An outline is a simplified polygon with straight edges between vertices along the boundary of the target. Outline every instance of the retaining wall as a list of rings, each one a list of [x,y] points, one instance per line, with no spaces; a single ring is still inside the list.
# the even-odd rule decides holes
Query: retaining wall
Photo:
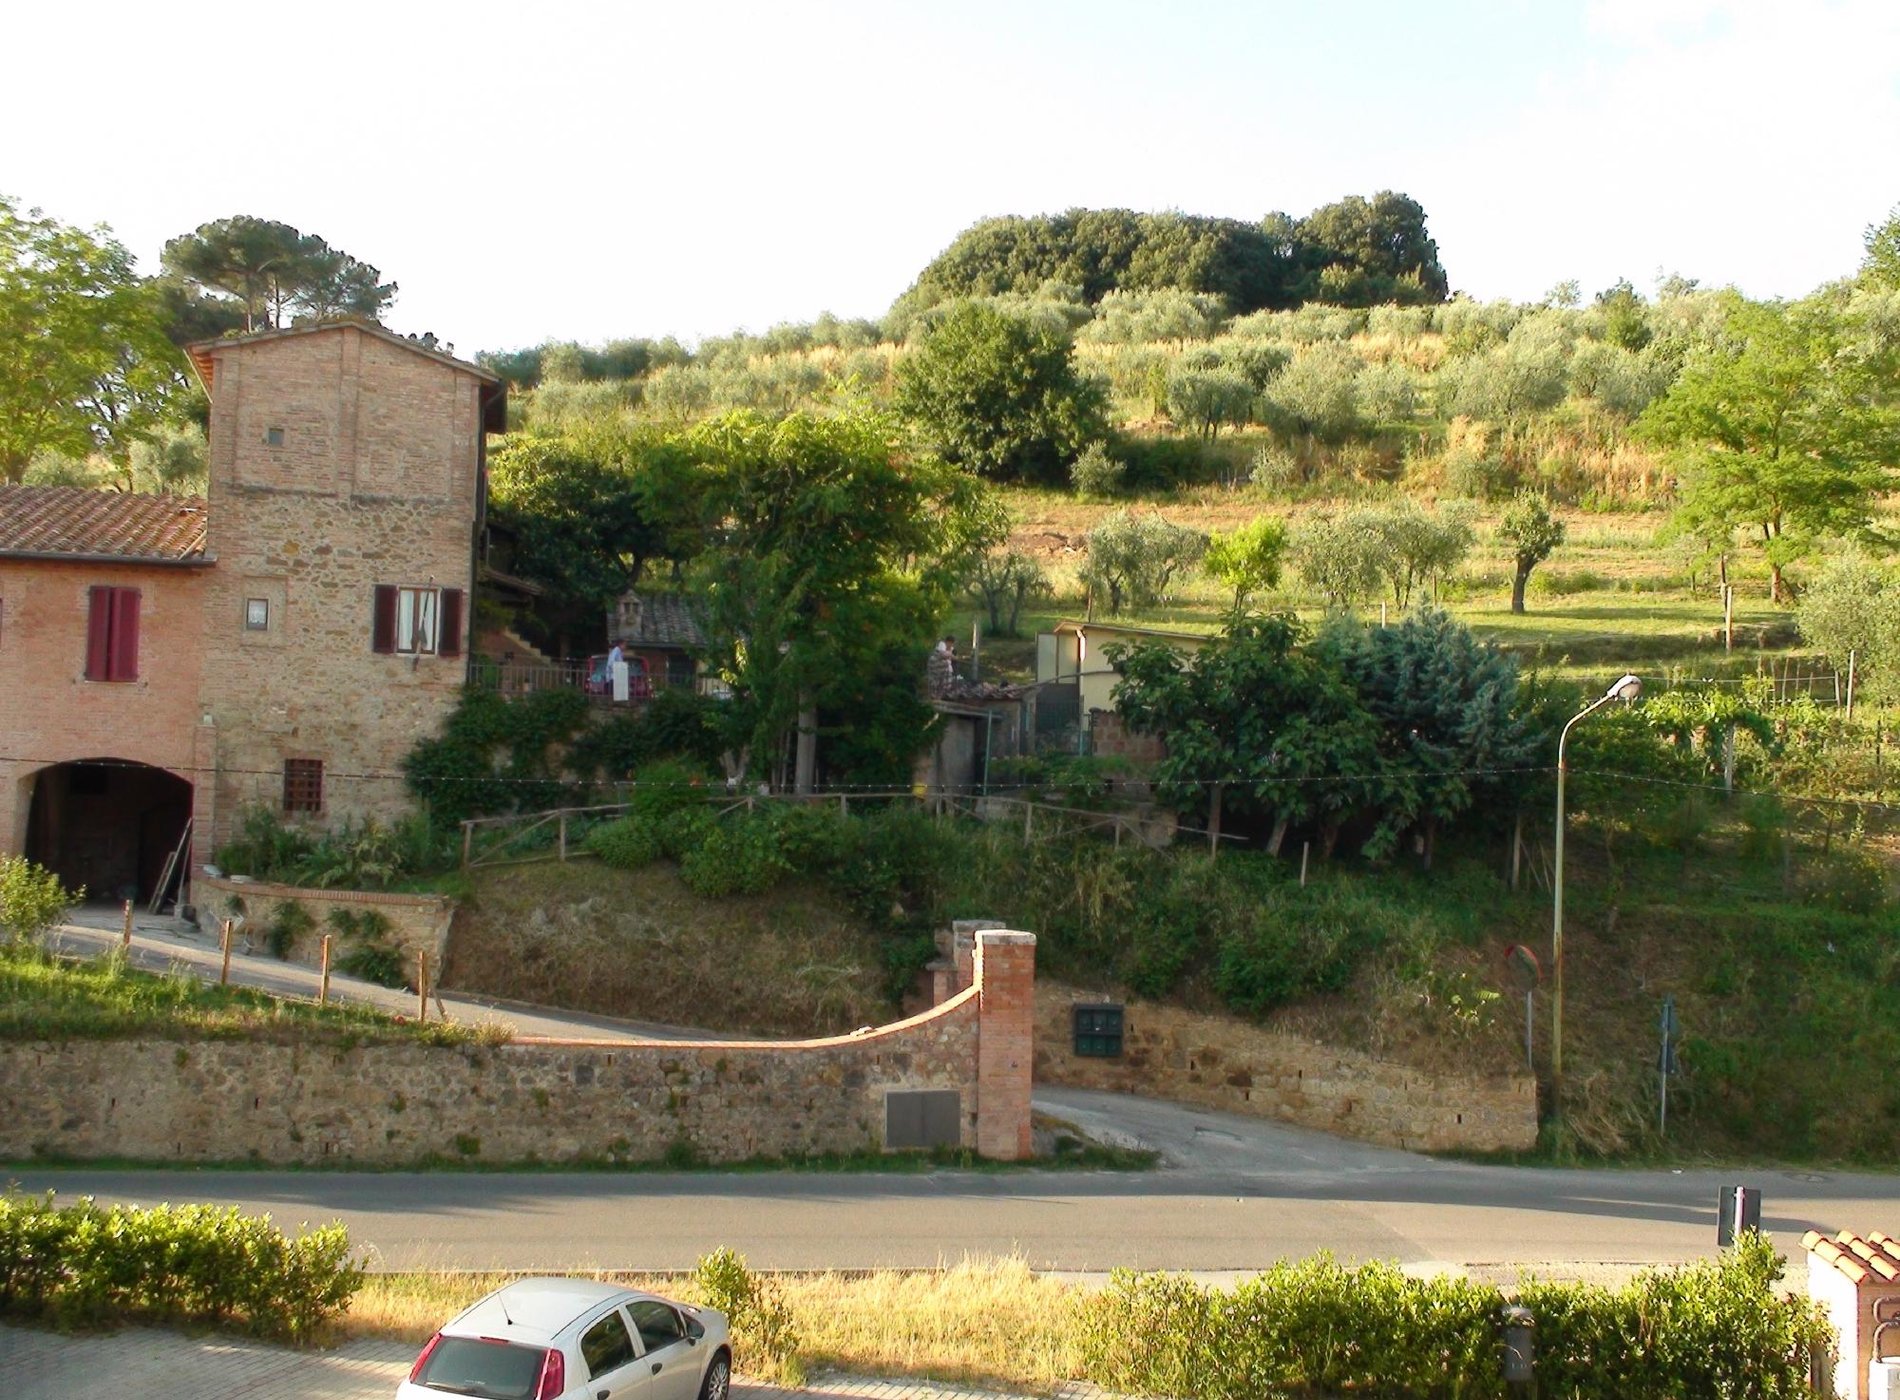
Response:
[[[446,896],[317,889],[254,881],[237,881],[200,874],[193,881],[192,890],[203,926],[215,930],[220,919],[229,915],[232,898],[243,900],[246,922],[240,935],[258,949],[266,946],[268,927],[279,903],[293,901],[305,907],[316,923],[287,950],[286,959],[313,967],[319,965],[321,940],[325,932],[333,935],[333,968],[346,940],[329,921],[330,911],[375,909],[388,921],[390,942],[399,950],[413,982],[418,952],[428,954],[431,983],[437,979],[444,962],[455,903]]]
[[[1034,936],[997,930],[978,936],[976,985],[920,1016],[855,1035],[797,1042],[617,1042],[531,1041],[443,1048],[404,1043],[353,1046],[143,1039],[0,1044],[0,1156],[126,1157],[151,1160],[404,1165],[435,1157],[492,1161],[654,1160],[685,1148],[711,1162],[883,1148],[886,1094],[896,1089],[956,1090],[961,1144],[1002,1160],[1028,1155]]]
[[[1211,1108],[1280,1120],[1364,1141],[1408,1149],[1488,1151],[1529,1149],[1537,1137],[1536,1087],[1529,1075],[1467,1076],[1435,1075],[1365,1054],[1257,1027],[1246,1022],[1142,1001],[1125,1002],[1124,1054],[1118,1058],[1079,1057],[1073,1052],[1072,1009],[1077,1002],[1118,1002],[1119,996],[1043,982],[1036,989],[1035,1075],[1043,1083],[1145,1094]]]

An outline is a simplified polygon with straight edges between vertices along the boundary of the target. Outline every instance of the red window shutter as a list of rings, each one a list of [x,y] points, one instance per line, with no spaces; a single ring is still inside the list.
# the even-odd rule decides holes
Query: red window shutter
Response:
[[[89,606],[85,678],[89,681],[106,681],[109,677],[113,589],[106,586],[94,586],[89,589]]]
[[[140,591],[132,588],[113,589],[113,619],[111,641],[110,678],[116,681],[136,681],[138,674],[139,627],[140,623]]]
[[[374,587],[372,638],[372,651],[378,653],[393,654],[396,646],[398,590],[395,586],[379,585]]]
[[[438,648],[438,654],[445,657],[458,657],[462,652],[464,617],[464,591],[459,589],[443,589],[441,595]]]

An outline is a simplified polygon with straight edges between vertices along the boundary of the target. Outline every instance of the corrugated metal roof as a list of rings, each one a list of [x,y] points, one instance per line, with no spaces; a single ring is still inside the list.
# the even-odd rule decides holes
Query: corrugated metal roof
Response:
[[[0,486],[0,556],[63,557],[183,563],[204,561],[206,548],[206,510],[202,498],[121,493],[66,486]]]

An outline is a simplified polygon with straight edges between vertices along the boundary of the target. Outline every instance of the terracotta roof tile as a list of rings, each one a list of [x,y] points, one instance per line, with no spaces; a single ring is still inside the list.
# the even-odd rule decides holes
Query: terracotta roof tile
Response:
[[[201,498],[119,493],[64,486],[0,486],[0,556],[61,556],[169,562],[200,562],[206,557],[206,504]]]
[[[1832,1239],[1812,1229],[1804,1234],[1801,1242],[1813,1255],[1830,1265],[1857,1285],[1873,1279],[1889,1283],[1900,1280],[1900,1247],[1886,1235],[1876,1231],[1864,1239],[1845,1229]]]
[[[615,612],[612,633],[632,647],[699,649],[707,645],[706,636],[692,603],[681,594],[657,593],[628,593],[621,598]]]

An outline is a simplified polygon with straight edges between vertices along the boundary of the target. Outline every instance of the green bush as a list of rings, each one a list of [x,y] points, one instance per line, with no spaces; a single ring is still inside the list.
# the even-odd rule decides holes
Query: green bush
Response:
[[[35,943],[44,932],[60,922],[69,907],[84,898],[84,887],[71,891],[64,890],[55,874],[22,857],[0,856],[0,928],[9,939]]]
[[[277,903],[265,930],[269,952],[280,960],[287,959],[299,938],[316,927],[316,920],[299,901],[287,900]]]
[[[1279,1266],[1225,1293],[1187,1279],[1122,1271],[1082,1309],[1079,1339],[1088,1378],[1117,1391],[1208,1400],[1252,1400],[1263,1396],[1372,1394],[1396,1398],[1502,1397],[1497,1325],[1506,1297],[1492,1286],[1461,1279],[1412,1280],[1388,1263],[1349,1268],[1320,1256]],[[1787,1400],[1808,1396],[1808,1357],[1827,1340],[1827,1329],[1806,1302],[1779,1293],[1780,1261],[1771,1244],[1754,1234],[1718,1260],[1645,1274],[1621,1290],[1578,1284],[1526,1283],[1519,1297],[1536,1318],[1538,1393],[1573,1400],[1668,1400],[1683,1396],[1725,1397],[1729,1400]]]
[[[659,859],[664,853],[658,822],[642,817],[630,816],[590,830],[585,839],[585,847],[608,865],[620,869],[639,869]]]
[[[406,959],[391,939],[392,927],[387,917],[375,909],[352,910],[337,907],[330,912],[328,920],[344,941],[343,952],[335,959],[338,970],[389,988],[400,989],[408,985]]]
[[[62,1327],[87,1327],[131,1321],[237,1326],[257,1336],[303,1341],[341,1312],[363,1279],[363,1269],[354,1261],[345,1229],[337,1224],[287,1237],[264,1218],[214,1206],[102,1207],[85,1197],[73,1206],[57,1207],[51,1194],[35,1196],[10,1191],[0,1197],[0,1313],[46,1320]]]
[[[699,1258],[692,1276],[701,1300],[729,1317],[736,1348],[755,1369],[761,1361],[767,1369],[775,1369],[783,1380],[795,1382],[803,1377],[798,1355],[802,1342],[790,1307],[784,1300],[775,1283],[751,1271],[743,1256],[728,1248],[722,1248]]]
[[[680,856],[680,877],[697,894],[713,897],[764,892],[791,871],[781,852],[777,825],[766,815],[745,814],[709,824],[695,844]]]

